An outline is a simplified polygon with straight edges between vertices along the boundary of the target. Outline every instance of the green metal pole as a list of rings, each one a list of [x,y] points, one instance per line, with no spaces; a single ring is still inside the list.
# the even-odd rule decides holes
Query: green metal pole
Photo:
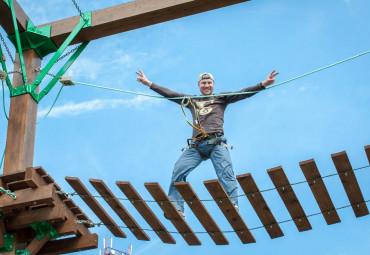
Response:
[[[22,50],[19,33],[17,22],[16,18],[13,4],[13,0],[9,0],[10,4],[11,13],[12,13],[13,24],[14,26],[16,39],[18,52],[19,56],[22,73],[23,80],[25,87],[27,84],[27,80],[26,73],[23,56]]]
[[[81,17],[79,23],[74,29],[71,33],[66,39],[58,50],[53,56],[45,67],[41,72],[33,83],[31,89],[31,91],[35,90],[36,88],[41,82],[48,72],[52,67],[61,55],[78,33],[85,25],[89,20],[88,19],[84,20]]]
[[[90,42],[83,42],[78,48],[65,64],[63,66],[56,75],[57,77],[55,77],[54,77],[48,85],[40,92],[36,101],[39,102],[53,87],[59,80],[59,78],[56,78],[62,76],[74,62],[79,56],[89,43]],[[32,94],[36,92],[35,91],[32,91],[31,95],[35,96]]]

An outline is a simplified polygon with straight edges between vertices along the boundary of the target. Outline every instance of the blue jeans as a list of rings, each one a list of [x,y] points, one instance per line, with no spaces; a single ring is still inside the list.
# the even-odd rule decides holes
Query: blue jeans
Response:
[[[194,169],[204,160],[211,159],[213,165],[219,180],[223,187],[234,204],[238,206],[237,189],[237,182],[233,171],[232,164],[229,152],[227,148],[221,145],[216,145],[210,156],[209,154],[214,144],[207,144],[207,141],[202,141],[197,147],[197,148],[203,156],[203,158],[199,155],[195,148],[185,150],[175,164],[168,195],[171,201],[177,201],[173,203],[177,209],[184,212],[184,202],[177,202],[184,199],[181,196],[174,185],[175,182],[185,182],[188,175]],[[225,137],[221,137],[220,140],[225,143],[227,141]]]

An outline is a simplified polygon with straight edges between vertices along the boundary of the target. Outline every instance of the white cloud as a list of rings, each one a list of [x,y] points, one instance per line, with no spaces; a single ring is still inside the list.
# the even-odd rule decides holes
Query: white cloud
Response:
[[[144,105],[158,103],[161,101],[156,99],[142,96],[137,96],[132,99],[97,99],[89,101],[78,103],[69,103],[59,106],[53,108],[49,115],[50,117],[73,116],[95,111],[107,109],[113,109],[117,108],[121,106],[128,108],[132,108],[139,109]],[[41,116],[45,115],[49,109],[49,108],[39,110],[38,115]]]

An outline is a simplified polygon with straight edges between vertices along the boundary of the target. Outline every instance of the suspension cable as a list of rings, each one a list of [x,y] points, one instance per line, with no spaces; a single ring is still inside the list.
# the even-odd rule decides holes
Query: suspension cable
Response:
[[[169,201],[153,200],[146,200],[144,199],[140,200],[124,198],[104,196],[94,195],[83,194],[79,194],[76,192],[67,193],[63,191],[56,191],[57,194],[62,194],[68,196],[79,196],[83,198],[88,197],[101,198],[107,200],[113,199],[111,200],[118,200],[134,202],[141,202],[156,203],[160,202],[161,203],[184,202],[198,202],[198,201],[202,202],[221,201],[233,198],[240,197],[262,193],[279,189],[284,187],[293,186],[300,184],[306,183],[335,176],[337,176],[340,174],[344,174],[360,170],[367,168],[370,168],[370,165],[365,165],[367,166],[364,166],[345,171],[339,173],[335,173],[320,177],[308,180],[292,183],[288,185],[266,189],[255,192],[246,193],[235,196],[229,196],[224,198],[210,199],[188,200],[173,200]]]
[[[261,90],[252,91],[246,92],[242,92],[222,94],[195,96],[190,96],[178,97],[168,98],[161,96],[142,93],[119,89],[103,86],[86,83],[74,81],[72,81],[76,84],[98,88],[114,91],[124,93],[155,98],[171,100],[189,98],[200,98],[219,97],[232,96],[236,95],[253,94],[260,92]],[[367,51],[356,55],[342,60],[326,66],[309,72],[292,78],[282,82],[266,87],[265,90],[274,88],[293,81],[304,77],[321,71],[343,63],[354,59],[359,57],[370,53],[370,51]]]
[[[83,224],[88,224],[91,226],[98,226],[96,227],[104,226],[109,227],[107,228],[114,227],[118,227],[123,229],[127,229],[134,230],[139,229],[145,231],[152,231],[158,233],[169,232],[167,233],[174,234],[179,234],[183,235],[188,234],[205,234],[214,233],[212,234],[221,233],[241,233],[244,231],[252,231],[263,228],[269,227],[273,227],[273,226],[302,219],[302,217],[298,218],[294,218],[286,220],[281,221],[267,225],[264,225],[246,229],[237,230],[215,231],[210,232],[206,231],[185,232],[171,231],[158,230],[150,229],[144,229],[136,227],[131,227],[107,224],[102,223],[104,222],[95,223],[91,221],[85,220],[78,220],[77,224],[78,223]],[[350,207],[356,206],[360,206],[361,204],[365,204],[370,202],[370,200],[365,200],[365,201],[353,204],[346,205],[329,210],[315,213],[308,215],[305,216],[305,218],[309,218],[315,216],[325,213],[329,213],[335,211],[341,210]]]

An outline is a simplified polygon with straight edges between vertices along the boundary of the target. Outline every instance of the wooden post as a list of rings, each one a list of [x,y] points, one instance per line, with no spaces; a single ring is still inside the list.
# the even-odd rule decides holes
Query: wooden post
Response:
[[[7,138],[3,174],[15,172],[20,170],[24,170],[28,167],[32,167],[33,162],[36,128],[37,108],[37,104],[29,93],[11,98]],[[36,67],[41,67],[41,60],[34,50],[31,49],[23,52],[24,59],[28,82],[30,85],[36,79],[37,75],[35,71]],[[13,80],[13,87],[23,86],[22,75],[15,73]],[[19,57],[17,53],[14,69],[19,71],[20,67]]]

